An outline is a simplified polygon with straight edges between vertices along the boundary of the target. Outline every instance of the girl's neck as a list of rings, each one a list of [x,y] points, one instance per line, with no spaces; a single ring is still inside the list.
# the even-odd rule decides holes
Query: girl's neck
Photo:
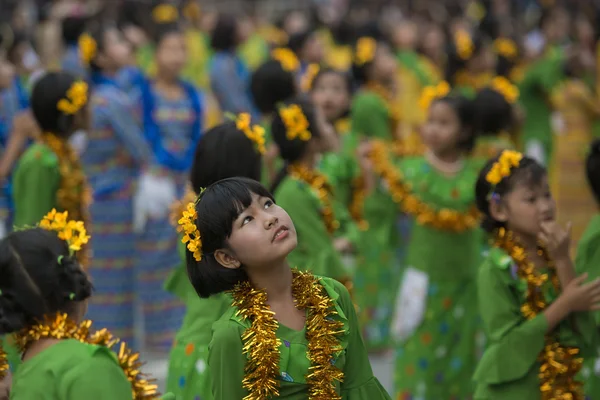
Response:
[[[278,302],[292,297],[292,288],[293,274],[286,260],[284,260],[276,265],[269,268],[265,268],[258,270],[248,271],[250,281],[255,288],[265,290],[267,294],[268,302]]]
[[[162,73],[158,72],[155,79],[155,84],[158,86],[167,87],[171,87],[179,86],[178,77],[170,75],[171,74]]]
[[[319,154],[314,152],[309,151],[294,164],[296,164],[304,166],[311,170],[315,168],[317,164],[319,158]]]
[[[45,339],[40,339],[31,344],[22,356],[22,361],[26,361],[36,356],[45,350],[61,341],[61,339],[49,338],[43,338]]]
[[[445,174],[453,175],[459,172],[463,167],[464,163],[464,159],[462,155],[458,152],[449,152],[442,154],[435,154],[433,151],[429,150],[425,154],[426,160],[437,170]]]
[[[513,231],[516,243],[524,249],[527,259],[529,262],[533,263],[536,268],[542,268],[546,267],[546,260],[538,253],[539,247],[537,238],[529,235],[523,234],[518,233]]]

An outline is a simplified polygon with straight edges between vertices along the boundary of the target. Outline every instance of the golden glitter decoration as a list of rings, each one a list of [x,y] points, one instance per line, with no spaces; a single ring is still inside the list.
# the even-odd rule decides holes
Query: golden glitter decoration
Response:
[[[402,173],[392,165],[386,143],[379,140],[374,140],[372,146],[372,150],[370,155],[373,165],[374,172],[386,183],[393,201],[398,205],[402,212],[409,214],[415,217],[417,223],[421,225],[427,225],[439,230],[454,232],[463,232],[477,227],[479,222],[480,213],[474,204],[464,213],[449,208],[436,209],[421,200],[412,191],[411,183],[404,182],[404,177]]]
[[[70,115],[74,115],[86,105],[88,100],[88,85],[83,81],[75,81],[67,91],[66,97],[59,100],[57,104],[57,109],[65,114]]]
[[[78,41],[78,45],[80,54],[80,58],[84,65],[89,65],[96,55],[97,53],[97,44],[95,40],[90,34],[84,33],[79,37]]]
[[[494,49],[497,54],[506,58],[512,60],[516,58],[518,54],[518,49],[516,44],[513,40],[505,38],[499,38],[493,41],[493,45]]]
[[[518,88],[514,85],[507,79],[503,77],[498,76],[491,80],[490,86],[493,90],[502,95],[509,104],[514,104],[519,97],[519,92]]]
[[[77,154],[71,147],[68,141],[62,139],[51,133],[44,133],[40,140],[58,157],[58,166],[60,174],[60,185],[56,194],[56,201],[57,209],[67,211],[70,218],[77,221],[82,221],[84,226],[89,226],[88,208],[91,202],[91,196],[85,175]],[[77,258],[84,267],[87,263],[87,252],[84,250],[77,253]]]
[[[247,138],[254,143],[258,152],[262,155],[266,154],[265,141],[265,130],[262,126],[256,125],[251,125],[251,117],[249,113],[242,113],[237,116],[235,120],[236,124],[236,128],[244,133]]]
[[[168,4],[162,4],[155,7],[152,12],[152,18],[155,23],[162,24],[170,23],[174,22],[178,19],[179,15],[177,8],[175,6]]]
[[[368,63],[372,62],[375,57],[376,52],[377,48],[377,42],[374,38],[370,37],[362,37],[358,39],[356,45],[354,59],[354,63],[358,66],[362,66]]]
[[[336,220],[334,213],[332,202],[333,195],[332,188],[325,175],[314,169],[310,169],[302,164],[293,164],[288,167],[289,176],[295,179],[304,182],[310,186],[315,192],[322,206],[320,211],[326,228],[329,234],[333,234],[340,226],[339,221]]]
[[[184,234],[181,242],[185,244],[188,250],[193,253],[194,259],[198,262],[202,260],[202,243],[200,233],[196,225],[197,213],[196,208],[195,210],[196,200],[191,202],[187,203],[186,209],[183,211],[182,216],[178,221],[177,231]]]
[[[295,72],[299,70],[300,66],[300,62],[294,52],[288,48],[277,48],[271,51],[271,56],[274,60],[278,61],[283,69],[288,72]]]
[[[87,233],[83,221],[68,220],[68,210],[60,213],[53,208],[42,220],[39,224],[40,228],[47,230],[56,232],[59,238],[67,242],[71,254],[81,250],[82,246],[88,243],[90,237]]]
[[[495,186],[501,182],[506,177],[510,176],[512,168],[517,168],[520,164],[521,159],[524,158],[522,154],[516,151],[512,150],[504,150],[501,154],[497,161],[493,164],[490,170],[486,176],[486,181],[493,186]]]
[[[341,396],[336,391],[335,382],[344,380],[344,373],[332,363],[337,353],[342,351],[338,336],[344,331],[344,323],[330,318],[337,314],[333,300],[329,297],[317,278],[311,274],[293,270],[292,292],[298,310],[307,310],[306,335],[308,342],[308,355],[311,365],[306,379],[309,387],[309,400],[321,399],[341,400]],[[249,282],[239,283],[232,291],[233,306],[238,308],[237,315],[251,321],[251,327],[246,330],[242,336],[244,353],[248,358],[245,368],[245,374],[242,384],[249,393],[243,400],[261,400],[279,396],[278,382],[281,341],[275,336],[279,325],[267,303],[267,292],[253,288]]]
[[[279,113],[286,130],[286,136],[288,140],[293,140],[297,138],[302,141],[306,141],[310,140],[312,136],[309,130],[309,122],[299,105],[295,104],[290,104],[290,105],[279,108]]]
[[[449,83],[444,81],[434,86],[428,86],[423,89],[419,101],[419,105],[422,110],[428,110],[431,105],[435,100],[440,99],[446,96],[450,93],[451,89]]]
[[[544,348],[537,359],[541,363],[539,372],[541,400],[584,400],[583,384],[574,379],[581,369],[584,360],[576,355],[580,354],[578,348],[564,346],[560,344],[556,333],[552,332],[546,335]],[[545,310],[548,305],[542,289],[545,283],[550,281],[557,293],[560,292],[560,283],[554,268],[550,268],[550,272],[542,274],[537,271],[534,265],[527,258],[525,250],[517,241],[512,233],[500,227],[495,236],[495,246],[504,250],[516,263],[518,276],[527,283],[526,299],[521,308],[521,313],[527,320],[531,320]],[[540,248],[540,252],[548,264],[552,266],[551,260],[544,248]]]
[[[463,30],[458,30],[454,36],[454,41],[458,57],[464,61],[469,60],[473,54],[474,49],[474,45],[470,35],[467,31]]]
[[[308,93],[312,88],[313,82],[315,78],[318,74],[320,70],[320,66],[316,63],[312,63],[308,65],[308,66],[306,71],[302,77],[301,82],[301,90]]]
[[[14,335],[16,344],[22,353],[26,352],[32,343],[42,339],[74,339],[84,343],[106,347],[109,350],[121,340],[115,338],[105,329],[92,333],[90,332],[92,324],[91,320],[85,320],[79,325],[69,319],[67,314],[58,313],[53,317],[45,317],[42,321],[22,330]],[[160,399],[160,395],[157,390],[157,385],[140,371],[142,364],[139,359],[139,354],[132,352],[122,341],[117,354],[118,362],[132,386],[132,400],[149,400]]]
[[[4,350],[1,344],[0,345],[0,381],[5,378],[9,370],[9,366],[8,361],[7,354]]]

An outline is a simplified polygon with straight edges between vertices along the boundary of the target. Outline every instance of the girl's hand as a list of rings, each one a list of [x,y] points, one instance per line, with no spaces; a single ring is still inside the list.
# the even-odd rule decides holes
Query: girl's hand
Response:
[[[12,377],[9,371],[3,380],[0,381],[0,400],[9,400],[9,396],[12,383]]]
[[[373,168],[373,164],[370,155],[372,150],[372,146],[371,142],[367,141],[362,141],[357,147],[356,156],[357,154],[357,160],[360,168],[363,173],[368,172],[372,172]]]
[[[600,310],[600,277],[591,282],[584,283],[589,274],[585,273],[573,279],[564,289],[560,297],[563,298],[570,312],[591,311]]]
[[[353,248],[352,244],[348,239],[344,238],[339,238],[334,240],[334,246],[335,250],[341,253],[348,253],[352,252]]]
[[[569,222],[565,228],[563,228],[555,222],[551,222],[543,222],[541,225],[541,231],[538,236],[538,239],[542,241],[546,247],[547,251],[554,261],[569,260],[571,255],[569,254],[572,222]]]

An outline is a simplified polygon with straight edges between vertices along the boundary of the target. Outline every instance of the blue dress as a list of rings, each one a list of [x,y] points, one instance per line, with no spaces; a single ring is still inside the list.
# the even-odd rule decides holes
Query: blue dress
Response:
[[[91,236],[90,247],[93,253],[89,267],[95,290],[94,296],[89,306],[89,317],[100,325],[105,327],[118,337],[129,343],[133,343],[136,280],[135,257],[136,236],[133,231],[133,202],[134,184],[141,167],[147,166],[153,162],[153,154],[143,135],[139,121],[134,118],[135,108],[132,100],[113,80],[97,75],[93,77],[94,85],[91,99],[92,115],[92,126],[88,134],[87,145],[81,157],[93,194],[93,201],[90,208],[91,220]]]
[[[63,57],[61,61],[61,68],[63,71],[71,73],[77,76],[82,78],[87,79],[88,74],[85,67],[82,62],[78,45],[76,44],[69,44],[66,48]]]
[[[188,83],[180,81],[185,95],[177,99],[170,99],[157,92],[151,81],[143,80],[140,84],[140,92],[144,133],[164,176],[168,177],[175,183],[177,198],[181,198],[184,194],[197,143],[201,136],[204,111],[203,98],[197,89]],[[169,350],[175,333],[181,324],[185,310],[181,301],[162,287],[171,273],[180,263],[178,252],[179,235],[170,223],[167,211],[164,218],[151,218],[147,221],[143,232],[139,235],[137,244],[139,260],[139,288],[138,295],[143,308],[144,327],[147,347]]]

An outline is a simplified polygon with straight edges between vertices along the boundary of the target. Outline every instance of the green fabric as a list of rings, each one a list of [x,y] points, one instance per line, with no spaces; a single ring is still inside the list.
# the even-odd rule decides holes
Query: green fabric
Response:
[[[511,258],[502,249],[492,248],[488,257],[480,269],[478,277],[478,297],[479,307],[488,340],[488,345],[474,375],[474,379],[477,383],[476,399],[485,400],[541,399],[538,376],[540,365],[537,359],[544,346],[544,340],[548,324],[545,316],[541,314],[531,320],[525,320],[520,309],[525,299],[527,287],[526,281],[518,278],[516,267]],[[560,342],[565,345],[579,347],[584,358],[595,355],[596,335],[593,322],[589,313],[577,313],[574,320],[581,334],[574,332],[569,321],[563,322],[555,329]],[[549,280],[542,288],[547,301],[552,302],[558,296]],[[543,274],[550,270],[542,270]]]
[[[36,225],[52,208],[57,208],[56,196],[61,180],[57,156],[46,145],[37,143],[28,148],[19,160],[13,176],[13,201],[15,208],[14,226]]]
[[[290,216],[296,229],[298,240],[298,247],[289,255],[288,260],[292,266],[297,267],[303,266],[317,275],[327,276],[339,280],[347,279],[350,275],[343,263],[340,255],[333,246],[333,239],[327,230],[321,214],[321,203],[314,190],[305,182],[286,176],[276,190],[274,194],[277,204],[283,208]]]
[[[424,65],[422,57],[414,50],[399,50],[396,55],[398,61],[401,66],[405,67],[405,69],[413,73],[420,82],[422,86],[429,86],[435,84],[435,82],[433,78]]]
[[[9,335],[0,337],[0,347],[6,352],[10,370],[14,375],[21,363],[21,356],[17,348],[14,344],[10,336]]]
[[[518,84],[519,92],[519,101],[525,112],[526,117],[522,129],[522,139],[525,146],[531,141],[539,141],[545,150],[546,164],[550,163],[553,147],[553,135],[551,121],[552,108],[550,102],[551,93],[563,79],[564,75],[563,69],[564,59],[563,53],[558,50],[548,50],[544,57],[530,65],[527,69],[523,78]]]
[[[266,40],[257,33],[252,34],[246,41],[239,46],[237,53],[249,68],[251,70],[258,68],[262,63],[266,61],[269,56],[269,45]]]
[[[271,170],[269,167],[267,157],[262,156],[262,161],[261,182],[265,187],[270,188],[273,183],[272,179],[280,172],[284,165],[284,161],[278,154],[272,161]],[[271,120],[266,118],[261,122],[261,126],[265,129],[265,146],[268,152],[271,146],[276,146],[273,139],[271,132]],[[270,173],[273,173],[273,176],[270,176]]]
[[[340,335],[341,350],[332,362],[344,372],[343,383],[336,382],[336,389],[344,400],[368,400],[391,399],[373,375],[368,357],[358,327],[357,317],[348,292],[342,284],[328,278],[320,278],[320,282],[329,297],[334,301],[337,314],[331,318],[344,323],[344,331]],[[250,322],[236,315],[236,309],[232,307],[214,326],[213,336],[209,349],[208,366],[213,379],[213,392],[215,400],[241,399],[248,394],[241,384],[247,359],[242,350],[243,344],[241,337],[246,329],[250,327]],[[308,386],[305,379],[311,364],[307,356],[308,346],[304,331],[295,331],[280,324],[277,331],[277,336],[281,341],[279,366],[280,374],[278,378],[280,394],[278,398],[291,400],[308,398]]]
[[[428,275],[428,291],[425,298],[423,321],[397,350],[395,387],[400,398],[411,396],[428,400],[435,400],[452,397],[458,399],[469,399],[473,394],[472,375],[478,356],[478,347],[484,339],[481,331],[476,300],[475,274],[481,258],[481,232],[478,228],[459,233],[438,230],[415,222],[412,226],[404,267],[415,269]],[[422,157],[401,159],[398,166],[417,197],[435,209],[446,208],[462,212],[467,211],[475,202],[473,187],[478,175],[481,163],[468,158],[462,170],[453,177],[444,176],[436,170]]]
[[[352,131],[356,133],[359,137],[365,137],[392,140],[393,136],[390,114],[387,106],[381,96],[369,90],[362,89],[354,96],[351,106],[351,121]]]
[[[117,361],[114,353],[104,347],[85,344],[73,339],[61,341],[44,350],[32,358],[24,362],[14,376],[10,396],[10,400],[70,400],[75,399],[98,400],[131,400],[132,392],[131,385]]]

